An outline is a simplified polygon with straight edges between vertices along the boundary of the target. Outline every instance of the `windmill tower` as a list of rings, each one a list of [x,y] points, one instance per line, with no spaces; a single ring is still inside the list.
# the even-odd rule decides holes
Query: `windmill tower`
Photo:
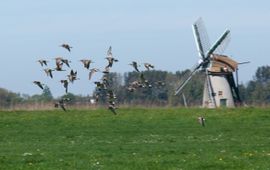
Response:
[[[238,69],[238,63],[231,58],[227,56],[222,54],[229,42],[230,38],[230,31],[226,30],[218,40],[211,46],[210,45],[207,33],[203,22],[200,17],[192,26],[196,44],[198,50],[199,56],[199,62],[193,66],[188,74],[184,76],[178,88],[176,89],[175,94],[176,96],[182,90],[192,77],[197,71],[203,71],[206,76],[204,86],[203,99],[202,106],[207,108],[226,107],[234,107],[242,103],[239,95],[238,84],[238,75],[236,75],[237,79],[235,84],[234,78],[234,74]]]

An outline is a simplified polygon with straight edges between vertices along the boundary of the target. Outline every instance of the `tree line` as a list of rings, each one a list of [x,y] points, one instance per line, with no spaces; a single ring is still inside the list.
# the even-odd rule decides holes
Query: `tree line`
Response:
[[[148,81],[151,86],[149,87],[137,88],[133,91],[128,90],[130,83],[139,79],[141,73],[135,72],[128,72],[123,74],[117,73],[109,73],[110,88],[113,90],[117,97],[117,104],[121,105],[134,106],[140,105],[143,106],[184,106],[184,97],[189,107],[196,106],[200,106],[202,102],[203,90],[205,74],[201,72],[197,72],[191,80],[183,90],[181,94],[175,96],[174,92],[181,79],[185,75],[191,70],[178,71],[174,73],[165,71],[155,70],[151,71],[147,71],[141,72]],[[241,97],[245,104],[255,106],[266,106],[270,104],[270,66],[262,66],[257,68],[252,80],[251,80],[244,84],[239,84],[239,89]],[[45,87],[42,94],[36,94],[31,96],[26,94],[15,93],[3,88],[0,88],[0,107],[6,109],[18,104],[45,103],[50,103],[56,100],[53,96],[49,88],[50,87]],[[74,95],[76,94],[69,93],[60,97],[67,97],[71,99],[69,104],[88,104],[93,100],[95,95],[99,91],[95,89],[92,96]],[[101,106],[105,104],[106,96],[104,92],[96,103]]]

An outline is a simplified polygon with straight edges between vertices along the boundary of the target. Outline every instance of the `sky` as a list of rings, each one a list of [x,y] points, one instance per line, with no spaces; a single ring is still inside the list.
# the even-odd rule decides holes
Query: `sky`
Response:
[[[134,70],[128,64],[134,61],[141,63],[148,62],[154,64],[157,70],[162,70],[174,72],[191,68],[198,60],[198,56],[191,26],[201,16],[206,26],[211,43],[215,42],[218,37],[228,28],[231,32],[231,41],[224,53],[239,62],[249,61],[252,63],[245,65],[241,65],[239,70],[240,82],[245,83],[252,79],[258,66],[269,65],[269,60],[270,18],[270,1],[265,0],[249,1],[222,0],[216,1],[205,0],[200,2],[193,0],[169,0],[165,1],[157,0],[138,0],[134,1],[128,0],[78,0],[74,1],[54,0],[11,0],[0,2],[0,55],[1,59],[0,66],[0,87],[4,88],[17,93],[33,95],[42,93],[41,89],[33,85],[34,80],[42,81],[49,86],[54,96],[64,95],[64,89],[59,81],[64,78],[66,73],[57,73],[53,80],[46,76],[42,68],[36,61],[40,59],[50,60],[49,67],[54,67],[54,57],[61,56],[72,61],[71,67],[78,72],[80,80],[71,85],[69,91],[75,94],[87,95],[92,93],[94,86],[93,82],[102,76],[98,73],[90,82],[87,78],[89,72],[81,66],[80,59],[88,58],[94,61],[93,67],[104,68],[106,64],[105,57],[108,49],[111,45],[113,54],[120,61],[113,66],[111,71],[122,73]],[[71,53],[58,46],[64,43],[68,43],[73,47]]]

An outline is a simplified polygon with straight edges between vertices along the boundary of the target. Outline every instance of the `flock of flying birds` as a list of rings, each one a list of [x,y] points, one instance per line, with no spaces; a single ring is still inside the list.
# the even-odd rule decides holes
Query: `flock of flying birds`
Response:
[[[85,68],[89,71],[88,79],[90,80],[96,72],[102,72],[103,75],[100,81],[95,81],[94,83],[98,92],[94,96],[97,103],[99,99],[101,92],[105,92],[108,106],[108,109],[112,111],[115,115],[117,114],[116,109],[117,109],[116,104],[116,100],[117,98],[112,88],[110,87],[109,78],[108,76],[112,67],[115,62],[118,62],[118,59],[114,58],[112,52],[112,47],[110,46],[108,50],[106,59],[108,63],[103,71],[97,68],[92,68],[90,67],[93,61],[89,59],[84,59],[80,60]],[[143,73],[137,68],[140,66],[136,61],[132,61],[129,65],[133,67],[136,72],[140,73],[139,79],[128,84],[127,91],[132,92],[139,88],[152,88],[152,84],[145,78]],[[59,72],[66,71],[63,66],[70,68],[71,61],[62,57],[55,57],[55,68],[45,68],[44,71],[48,77],[53,78],[54,72]],[[68,87],[70,83],[75,83],[73,82],[80,79],[77,76],[77,71],[71,69],[69,74],[68,74],[66,79],[59,80],[65,89],[65,93],[68,93]],[[67,98],[62,98],[54,103],[54,107],[61,108],[66,111],[65,105],[71,99]],[[39,59],[38,61],[42,67],[47,67],[49,61],[45,59]],[[45,85],[45,84],[40,81],[33,81],[33,83],[43,90]],[[148,71],[154,69],[154,65],[148,63],[144,63],[144,66]],[[67,44],[63,44],[59,47],[62,47],[70,52],[72,47]],[[165,86],[165,83],[161,81],[158,81],[153,84],[159,87]]]

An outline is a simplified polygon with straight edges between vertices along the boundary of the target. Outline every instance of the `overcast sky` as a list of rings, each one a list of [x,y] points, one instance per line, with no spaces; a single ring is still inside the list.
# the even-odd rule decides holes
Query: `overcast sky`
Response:
[[[111,71],[122,73],[133,70],[128,64],[134,60],[140,63],[147,62],[153,63],[158,70],[165,70],[173,72],[190,68],[198,59],[197,53],[191,26],[199,17],[203,18],[212,44],[227,28],[231,30],[231,41],[224,53],[232,57],[239,62],[251,61],[250,64],[240,66],[240,82],[244,83],[252,79],[257,67],[269,64],[270,15],[270,2],[265,0],[247,1],[220,0],[216,1],[205,0],[200,2],[193,0],[169,0],[165,1],[155,0],[144,1],[140,0],[133,1],[129,0],[78,0],[74,1],[60,0],[10,0],[0,2],[0,19],[1,23],[0,32],[0,54],[1,60],[0,65],[1,73],[0,86],[15,92],[30,94],[40,94],[41,90],[32,84],[32,80],[39,80],[48,84],[55,97],[64,94],[64,90],[58,80],[65,78],[65,73],[57,73],[54,81],[46,76],[42,68],[36,61],[41,58],[48,59],[50,63],[50,67],[54,67],[53,58],[60,56],[70,59],[72,68],[78,71],[80,80],[70,86],[70,92],[85,95],[90,94],[94,88],[93,81],[99,79],[102,74],[98,74],[91,82],[87,80],[88,72],[83,68],[79,60],[85,58],[90,58],[95,61],[94,67],[103,68],[106,64],[105,58],[108,47],[112,46],[114,55],[120,62],[114,65]],[[71,53],[58,46],[63,43],[68,43],[73,47]]]

